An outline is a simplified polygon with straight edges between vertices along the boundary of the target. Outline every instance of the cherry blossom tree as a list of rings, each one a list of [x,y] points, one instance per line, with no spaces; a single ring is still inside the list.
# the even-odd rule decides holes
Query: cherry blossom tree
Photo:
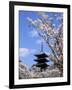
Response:
[[[42,12],[37,12],[37,13],[39,16],[40,17],[35,20],[33,20],[29,17],[27,17],[28,22],[32,25],[30,26],[33,26],[37,31],[39,36],[43,38],[46,43],[47,43],[49,48],[50,48],[52,52],[49,56],[49,59],[53,61],[55,66],[58,67],[61,73],[61,77],[63,73],[63,15],[58,15],[57,17],[57,14],[53,14],[52,18],[51,16],[50,18],[46,13]],[[54,25],[53,20],[54,18],[59,21],[59,23],[57,27],[55,27],[55,23]]]

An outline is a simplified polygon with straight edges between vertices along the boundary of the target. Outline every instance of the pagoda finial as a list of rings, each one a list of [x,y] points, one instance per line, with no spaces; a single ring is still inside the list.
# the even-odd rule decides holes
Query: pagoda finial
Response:
[[[43,52],[43,42],[41,42],[41,52]]]

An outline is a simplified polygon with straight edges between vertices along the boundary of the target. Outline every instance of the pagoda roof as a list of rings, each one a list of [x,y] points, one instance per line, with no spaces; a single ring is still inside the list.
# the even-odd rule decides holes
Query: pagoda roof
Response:
[[[49,62],[49,60],[45,59],[34,59],[34,61],[41,62]]]
[[[42,53],[36,54],[35,55],[36,57],[41,58],[48,57],[48,55],[43,52]]]
[[[45,67],[50,66],[44,63],[37,63],[36,66],[39,67]]]

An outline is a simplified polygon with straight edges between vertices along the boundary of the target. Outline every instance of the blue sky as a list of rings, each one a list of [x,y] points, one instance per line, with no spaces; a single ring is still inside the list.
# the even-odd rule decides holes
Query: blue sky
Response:
[[[34,20],[38,18],[39,17],[37,13],[38,12],[32,11],[19,11],[19,59],[30,68],[32,65],[36,63],[34,60],[36,57],[34,55],[40,52],[41,46],[41,42],[43,39],[39,36],[38,35],[36,29],[34,27],[30,27],[28,24],[27,17],[29,17],[33,19]],[[60,17],[58,16],[63,14],[61,13],[56,13],[50,12],[46,12],[47,15],[51,18],[53,18],[53,23],[55,26],[57,28],[60,22],[55,19],[57,18],[53,17],[56,15],[56,17]],[[44,40],[43,42],[43,51],[47,53],[51,53],[51,51],[49,47],[48,46]],[[51,60],[49,63],[50,64],[52,64]]]

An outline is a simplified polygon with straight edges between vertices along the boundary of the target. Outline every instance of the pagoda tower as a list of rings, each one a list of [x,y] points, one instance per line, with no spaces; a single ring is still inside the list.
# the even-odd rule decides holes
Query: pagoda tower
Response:
[[[43,52],[43,42],[41,42],[41,49],[40,53],[35,55],[36,57],[36,59],[34,61],[38,62],[36,64],[37,67],[40,67],[40,70],[44,70],[43,69],[45,70],[49,65],[47,65],[47,62],[49,62],[49,60],[47,60],[47,56],[48,57],[46,53]]]

